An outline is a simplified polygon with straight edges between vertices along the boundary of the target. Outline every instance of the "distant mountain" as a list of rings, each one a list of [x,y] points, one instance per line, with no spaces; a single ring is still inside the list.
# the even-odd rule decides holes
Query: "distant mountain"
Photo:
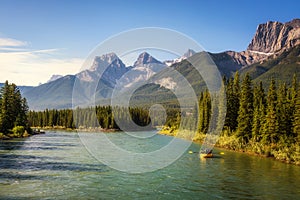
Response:
[[[129,88],[135,84],[146,81],[155,74],[167,67],[166,65],[156,59],[146,52],[142,52],[138,57],[130,71],[124,75],[121,80],[119,80],[120,91],[123,87],[124,89]]]
[[[164,61],[164,65],[165,64],[168,66],[170,66],[176,63],[178,63],[184,60],[185,60],[190,57],[194,55],[195,54],[197,53],[193,50],[192,49],[188,49],[187,52],[186,52],[180,57],[173,60],[170,60]]]
[[[23,92],[29,103],[30,109],[34,109],[39,110],[47,108],[69,108],[73,105],[84,106],[91,105],[92,101],[98,104],[109,104],[114,90],[120,92],[117,94],[127,98],[130,94],[131,100],[136,104],[148,104],[151,102],[161,102],[175,106],[176,102],[174,94],[179,85],[180,74],[187,80],[197,94],[205,89],[206,85],[201,76],[190,63],[189,60],[193,59],[202,64],[213,61],[216,65],[222,75],[229,77],[233,75],[236,71],[240,71],[242,76],[248,72],[256,82],[261,81],[266,82],[272,77],[289,82],[293,74],[296,73],[300,80],[300,32],[300,20],[296,19],[286,23],[274,22],[269,22],[259,25],[254,36],[246,50],[241,52],[227,51],[219,53],[199,52],[197,53],[190,49],[183,55],[176,59],[162,62],[156,59],[146,52],[140,54],[132,66],[126,66],[118,56],[114,53],[110,53],[95,57],[92,65],[87,69],[75,75],[71,75],[65,76],[39,86],[31,88],[25,88]],[[181,96],[185,97],[189,88],[183,88]],[[74,84],[77,90],[76,97],[72,99]],[[171,75],[176,70],[179,74]]]
[[[16,86],[19,88],[22,95],[26,92],[32,89],[33,88],[35,87],[33,86]],[[0,83],[0,87],[1,89],[4,85],[4,83]]]
[[[104,55],[95,57],[92,66],[86,70],[82,71],[75,75],[70,75],[62,77],[57,77],[57,79],[33,88],[25,92],[24,94],[29,103],[30,109],[39,110],[50,108],[55,108],[59,109],[64,108],[69,108],[73,105],[83,106],[90,105],[96,98],[96,102],[108,102],[117,83],[126,89],[139,82],[146,80],[151,77],[156,73],[157,73],[167,66],[144,51],[137,59],[132,66],[127,67],[117,55],[113,53],[109,53]],[[76,92],[76,99],[72,98],[74,84],[76,86],[76,90],[81,90]]]
[[[236,71],[241,69],[243,65],[236,60],[232,57],[226,52],[216,54],[203,52],[199,52],[190,57],[174,64],[151,77],[152,82],[140,88],[136,92],[132,97],[133,105],[146,104],[151,104],[151,102],[161,103],[159,104],[177,105],[175,97],[173,92],[176,90],[180,95],[182,97],[187,97],[187,102],[191,102],[189,99],[191,95],[188,92],[191,85],[196,94],[200,94],[200,92],[206,90],[206,84],[203,78],[199,72],[194,68],[190,62],[191,61],[201,67],[207,63],[215,63],[219,70],[221,74],[228,77],[232,75]],[[182,76],[186,79],[190,85],[187,84],[183,85]],[[180,73],[172,74],[172,71],[176,71]],[[212,77],[211,80],[212,80],[216,77]]]
[[[81,72],[76,75],[78,79],[82,81],[91,82],[95,82],[99,80],[101,77],[101,80],[112,87],[116,84],[116,80],[119,80],[122,75],[127,72],[132,68],[130,67],[126,67],[125,65],[119,58],[115,53],[110,53],[104,55],[95,57],[94,61],[90,69]],[[104,71],[102,70],[107,69]]]
[[[75,75],[70,75],[59,78],[57,80],[49,82],[33,88],[30,90],[25,92],[24,95],[27,99],[29,104],[30,109],[39,110],[47,108],[71,108],[73,104],[84,105],[89,105],[93,100],[96,92],[96,99],[103,99],[110,98],[111,93],[114,86],[119,78],[130,69],[126,67],[123,63],[114,53],[111,53],[95,58],[93,64],[90,68],[79,73]],[[72,98],[73,90],[74,84],[77,90],[81,90],[76,93],[76,99],[72,103]]]
[[[39,86],[35,87],[30,90],[25,92],[24,95],[26,98],[28,102],[30,109],[38,110],[42,110],[48,108],[55,108],[59,109],[64,108],[70,108],[72,105],[72,94],[74,82],[76,78],[76,76],[72,75],[68,75],[51,82],[43,84]]]

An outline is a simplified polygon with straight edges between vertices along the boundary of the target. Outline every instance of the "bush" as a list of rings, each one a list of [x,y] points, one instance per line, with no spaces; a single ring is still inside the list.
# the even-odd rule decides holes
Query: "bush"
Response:
[[[25,130],[24,126],[15,126],[12,130],[13,135],[17,137],[22,137],[22,136],[25,131]]]

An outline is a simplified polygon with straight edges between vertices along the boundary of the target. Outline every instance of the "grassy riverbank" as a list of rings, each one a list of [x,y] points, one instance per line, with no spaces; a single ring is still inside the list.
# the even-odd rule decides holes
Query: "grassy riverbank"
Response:
[[[225,131],[217,140],[217,143],[214,145],[217,147],[235,151],[242,152],[253,155],[266,157],[273,158],[280,161],[287,163],[295,164],[300,166],[300,146],[296,144],[290,144],[289,146],[287,141],[286,145],[280,144],[276,144],[266,145],[259,142],[255,142],[252,138],[247,144],[243,144],[235,135],[227,135]],[[158,133],[166,135],[183,138],[184,139],[191,140],[197,143],[203,143],[203,142],[207,134],[199,133],[194,133],[188,130],[181,131],[168,129],[163,129]]]

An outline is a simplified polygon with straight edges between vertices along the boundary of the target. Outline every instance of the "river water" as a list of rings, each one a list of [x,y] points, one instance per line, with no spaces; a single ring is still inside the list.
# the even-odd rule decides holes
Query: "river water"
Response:
[[[86,150],[77,133],[67,132],[47,132],[46,134],[33,136],[25,139],[16,139],[8,141],[0,141],[0,199],[300,199],[300,167],[286,164],[270,159],[252,156],[241,153],[226,151],[214,148],[214,153],[219,156],[215,158],[200,160],[196,152],[191,155],[188,151],[198,152],[201,146],[193,143],[187,151],[177,161],[165,168],[151,172],[136,174],[122,172],[111,168],[98,161]],[[128,145],[131,150],[135,148],[145,151],[151,151],[160,145],[166,143],[173,138],[161,135],[154,135],[151,140],[137,140],[122,133],[110,133],[110,136]],[[225,155],[220,155],[221,150]]]

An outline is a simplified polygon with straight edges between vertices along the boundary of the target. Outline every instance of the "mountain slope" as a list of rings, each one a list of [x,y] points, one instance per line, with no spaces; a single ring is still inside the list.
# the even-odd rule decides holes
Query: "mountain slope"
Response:
[[[297,75],[298,80],[300,80],[300,45],[298,45],[288,50],[286,50],[279,55],[275,57],[271,57],[268,59],[259,63],[254,64],[248,67],[241,70],[241,75],[243,75],[247,73],[249,73],[252,78],[255,82],[259,82],[262,81],[267,88],[267,86],[271,78],[273,78],[277,80],[277,82],[284,82],[288,84],[290,84],[292,80],[293,74]]]
[[[22,95],[28,91],[34,88],[34,86],[18,86],[18,88],[19,88]],[[4,83],[0,83],[0,87],[1,89],[4,85]]]
[[[27,98],[30,109],[39,110],[50,108],[55,108],[59,109],[64,108],[71,108],[73,102],[73,105],[90,105],[95,95],[95,90],[97,95],[96,98],[101,99],[110,98],[111,92],[118,79],[125,73],[130,69],[126,67],[123,63],[114,53],[110,53],[100,57],[96,57],[93,64],[91,68],[83,71],[75,75],[71,75],[65,76],[54,81],[49,82],[33,88],[23,93],[26,98]],[[76,98],[72,99],[73,91],[75,85],[76,89]]]

